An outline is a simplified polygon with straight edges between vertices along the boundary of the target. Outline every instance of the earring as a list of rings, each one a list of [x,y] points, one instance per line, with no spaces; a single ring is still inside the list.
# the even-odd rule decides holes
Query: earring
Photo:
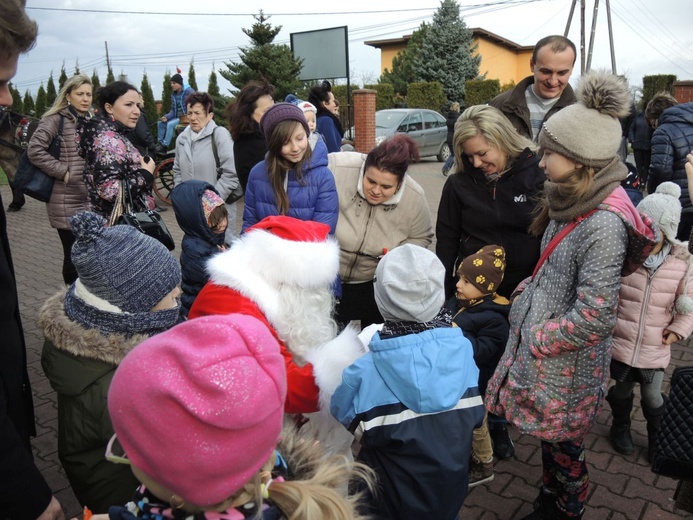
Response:
[[[170,505],[175,509],[182,509],[185,504],[185,501],[180,497],[174,494],[175,495],[172,495],[169,501]]]
[[[67,105],[70,106],[71,104],[71,103],[68,99],[67,101]]]

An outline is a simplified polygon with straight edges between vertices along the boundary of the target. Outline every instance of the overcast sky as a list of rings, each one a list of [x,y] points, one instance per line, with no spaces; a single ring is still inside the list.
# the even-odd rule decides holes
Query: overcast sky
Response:
[[[254,23],[253,15],[262,9],[273,26],[283,26],[274,42],[289,44],[290,33],[348,25],[351,78],[357,84],[375,82],[380,73],[380,51],[364,44],[366,40],[396,38],[411,33],[423,21],[429,21],[440,4],[438,0],[353,0],[349,2],[320,1],[236,0],[118,0],[27,0],[28,13],[39,23],[39,38],[35,48],[20,59],[19,70],[14,82],[22,94],[28,88],[34,93],[52,70],[56,83],[63,62],[70,75],[77,60],[81,70],[89,74],[96,68],[103,84],[106,74],[106,40],[115,75],[123,73],[138,87],[146,69],[156,97],[160,97],[164,72],[182,69],[184,78],[193,59],[198,86],[203,91],[213,66],[218,71],[226,61],[239,61],[239,47],[249,46],[249,39],[242,31]],[[632,85],[641,85],[643,74],[675,74],[679,80],[693,80],[693,32],[691,28],[691,0],[610,0],[617,72],[628,77]],[[481,27],[521,45],[532,45],[543,36],[564,33],[572,0],[459,0],[467,27]],[[600,0],[592,67],[611,69],[605,0]],[[569,36],[579,46],[580,34],[579,0]],[[586,0],[586,33],[589,41],[594,0]],[[220,87],[224,93],[231,85],[219,76]],[[579,74],[579,59],[573,78]]]

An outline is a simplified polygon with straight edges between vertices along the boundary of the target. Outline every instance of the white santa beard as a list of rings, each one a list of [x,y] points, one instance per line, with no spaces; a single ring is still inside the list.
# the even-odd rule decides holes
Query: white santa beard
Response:
[[[272,320],[272,324],[280,338],[287,346],[290,351],[296,356],[295,361],[299,364],[305,364],[305,355],[308,350],[318,347],[330,341],[336,336],[338,328],[333,318],[334,299],[331,288],[315,289],[305,289],[292,286],[280,286],[278,290],[280,315]]]

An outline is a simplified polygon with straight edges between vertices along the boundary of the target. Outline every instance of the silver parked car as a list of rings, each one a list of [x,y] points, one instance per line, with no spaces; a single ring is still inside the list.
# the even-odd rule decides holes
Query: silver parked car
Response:
[[[452,153],[447,144],[447,127],[445,117],[432,110],[424,109],[389,109],[376,111],[376,144],[380,144],[385,139],[398,133],[405,133],[419,145],[419,153],[421,157],[430,156],[436,156],[438,161],[445,162]]]

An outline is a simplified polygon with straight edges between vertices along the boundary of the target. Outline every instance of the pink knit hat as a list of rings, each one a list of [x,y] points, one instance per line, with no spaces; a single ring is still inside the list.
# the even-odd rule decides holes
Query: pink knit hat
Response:
[[[226,500],[244,485],[270,457],[280,436],[286,392],[286,369],[278,344],[265,325],[253,317],[238,314],[204,317],[188,321],[145,341],[128,354],[115,372],[108,395],[108,408],[118,440],[132,463],[155,481],[188,501],[201,506],[209,506]]]

